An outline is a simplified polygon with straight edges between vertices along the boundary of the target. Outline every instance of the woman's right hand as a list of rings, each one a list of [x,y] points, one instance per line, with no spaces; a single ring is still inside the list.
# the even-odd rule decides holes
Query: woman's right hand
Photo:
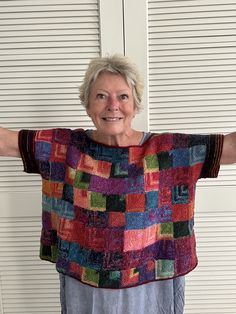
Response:
[[[14,131],[3,128],[0,127],[0,156],[15,157],[20,157],[19,147],[18,146],[18,136],[19,132],[18,131]]]

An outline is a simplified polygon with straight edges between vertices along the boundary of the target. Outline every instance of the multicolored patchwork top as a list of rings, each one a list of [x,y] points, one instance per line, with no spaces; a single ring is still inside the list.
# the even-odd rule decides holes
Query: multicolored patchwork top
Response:
[[[173,278],[190,272],[197,264],[194,230],[194,204],[196,183],[199,178],[217,176],[223,143],[223,135],[152,134],[146,142],[140,146],[118,147],[109,146],[93,141],[84,130],[52,129],[39,131],[21,130],[19,136],[19,146],[25,170],[30,173],[39,173],[42,178],[42,213],[41,258],[56,263],[57,270],[94,287],[109,288],[126,288],[157,280]]]

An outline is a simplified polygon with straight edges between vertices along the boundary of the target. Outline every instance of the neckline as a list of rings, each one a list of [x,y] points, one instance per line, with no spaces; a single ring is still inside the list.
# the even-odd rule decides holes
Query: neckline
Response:
[[[143,135],[141,139],[139,144],[119,146],[114,145],[110,145],[94,140],[91,136],[93,130],[91,129],[86,129],[88,130],[83,130],[85,134],[85,135],[89,140],[90,141],[97,145],[98,145],[110,148],[124,148],[137,147],[141,147],[147,143],[151,138],[154,134],[150,132],[144,132],[143,130]]]

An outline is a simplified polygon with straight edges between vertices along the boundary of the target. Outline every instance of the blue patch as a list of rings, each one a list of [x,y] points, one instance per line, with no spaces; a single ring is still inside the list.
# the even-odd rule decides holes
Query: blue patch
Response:
[[[190,153],[190,166],[192,166],[198,163],[203,163],[205,159],[206,153],[206,146],[204,145],[196,145],[198,146],[194,146],[189,149]]]
[[[136,194],[143,193],[144,191],[144,177],[142,174],[141,176],[133,177],[125,179],[126,183],[126,187],[129,187],[129,191],[126,191],[130,194]]]
[[[96,143],[93,142],[92,141],[88,147],[84,147],[86,153],[87,153],[93,157],[94,159],[99,160],[105,161],[113,163],[126,162],[124,163],[128,164],[128,148],[123,148],[110,147],[102,146]]]
[[[164,205],[158,208],[157,209],[155,213],[155,217],[156,223],[168,222],[172,221],[172,210],[168,205]]]
[[[49,212],[49,213],[53,212],[57,212],[56,213],[64,218],[70,219],[70,220],[75,218],[74,206],[71,204],[67,202],[60,199],[48,197],[48,196],[43,195],[42,200],[42,206],[43,210]]]
[[[36,142],[35,145],[35,157],[37,160],[46,161],[50,159],[51,153],[51,144],[46,142]]]
[[[158,204],[158,192],[156,191],[150,191],[152,192],[148,192],[145,194],[146,200],[146,210],[154,209],[157,208]]]
[[[42,207],[43,211],[52,212],[53,208],[53,199],[45,195],[42,195]]]
[[[64,200],[72,204],[73,204],[74,197],[73,192],[73,186],[66,184],[64,184],[63,191],[63,200]]]
[[[71,203],[62,200],[59,202],[57,202],[55,198],[55,203],[56,203],[54,208],[58,209],[60,217],[61,217],[72,220],[73,219],[75,218],[74,207]]]
[[[172,188],[172,204],[188,204],[189,200],[189,193],[188,186],[186,185],[177,185]]]
[[[73,261],[77,263],[82,266],[91,268],[92,269],[99,271],[101,271],[103,262],[104,254],[100,252],[96,252],[92,250],[80,247],[79,245],[73,244],[70,249],[70,253],[69,251],[70,256],[73,256]]]
[[[179,167],[188,167],[189,165],[189,149],[187,148],[182,148],[174,150],[172,154],[173,158],[173,166],[174,168]]]
[[[61,239],[59,239],[58,242],[58,247],[60,254],[60,255],[64,255],[68,256],[69,251],[71,244],[66,241],[65,241]]]
[[[147,212],[134,212],[130,213],[126,213],[125,215],[126,221],[126,225],[125,229],[128,230],[140,229],[144,229],[146,227],[145,224]]]

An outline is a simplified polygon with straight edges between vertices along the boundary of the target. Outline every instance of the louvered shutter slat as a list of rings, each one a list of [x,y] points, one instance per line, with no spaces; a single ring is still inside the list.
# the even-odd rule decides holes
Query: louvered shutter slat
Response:
[[[216,3],[212,1],[188,1],[188,5],[183,1],[149,1],[149,70],[150,130],[157,132],[170,131],[174,132],[201,133],[227,133],[235,130],[236,114],[236,96],[235,89],[236,67],[235,48],[232,44],[236,37],[236,22],[232,18],[236,13],[236,3],[219,1]],[[232,166],[229,171],[223,166],[218,180],[211,180],[211,184],[219,185],[232,184],[236,185],[236,166]]]
[[[26,128],[83,127],[91,127],[91,122],[87,116],[83,107],[79,104],[78,89],[82,79],[89,60],[99,55],[100,51],[98,4],[97,0],[85,1],[56,1],[50,2],[43,0],[36,3],[28,1],[8,1],[0,2],[0,39],[1,43],[0,56],[0,126],[16,129]],[[0,169],[0,191],[12,190],[18,191],[28,187],[31,181],[36,190],[40,184],[40,180],[31,176],[22,175],[22,166],[17,169],[14,178],[14,171],[11,175],[6,167]],[[16,161],[8,161],[9,166]]]
[[[149,64],[149,124],[151,132],[226,133],[235,131],[236,119],[236,59],[235,55],[236,23],[236,2],[231,0],[167,1],[154,1],[148,0],[148,42]],[[232,314],[236,312],[236,250],[235,246],[236,238],[235,226],[236,222],[234,197],[236,182],[236,165],[223,166],[218,179],[199,181],[195,218],[195,228],[197,236],[197,248],[199,259],[199,267],[186,277],[186,314]]]
[[[34,129],[59,127],[74,128],[83,127],[89,129],[92,125],[79,101],[78,90],[89,61],[100,54],[99,4],[97,0],[78,0],[26,1],[7,0],[0,3],[0,125],[13,129],[30,128]],[[0,184],[1,202],[0,225],[0,314],[23,314],[60,313],[59,290],[59,284],[58,275],[53,264],[40,261],[39,256],[39,244],[41,224],[40,209],[40,178],[36,175],[28,175],[23,172],[22,162],[14,158],[0,158]],[[24,198],[30,200],[26,205]]]

